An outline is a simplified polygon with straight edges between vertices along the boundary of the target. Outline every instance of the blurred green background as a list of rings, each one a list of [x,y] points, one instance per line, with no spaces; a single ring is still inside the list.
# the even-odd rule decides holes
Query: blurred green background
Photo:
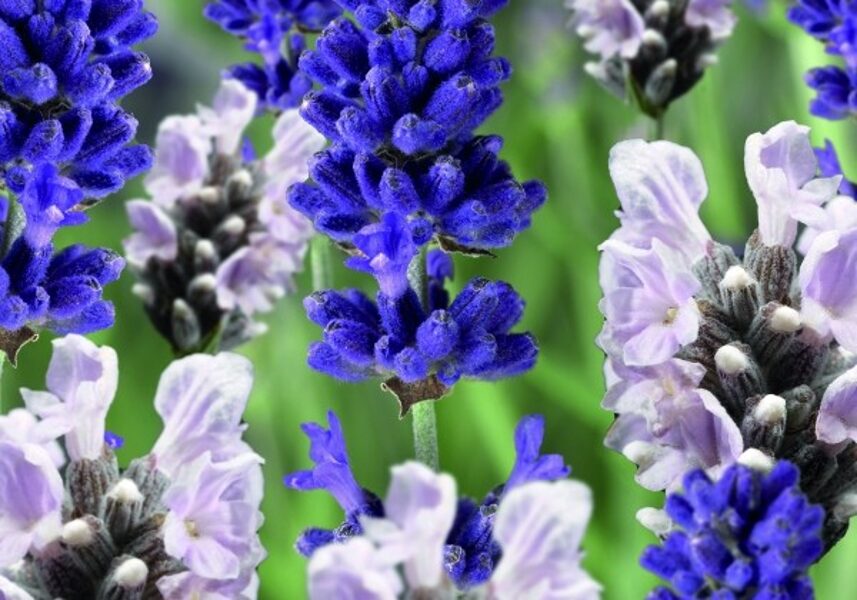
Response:
[[[551,191],[550,201],[536,216],[533,227],[495,260],[457,259],[457,287],[476,273],[511,282],[528,302],[524,326],[538,336],[542,350],[538,367],[527,376],[497,384],[462,383],[437,406],[442,468],[456,476],[462,492],[479,497],[506,477],[514,458],[512,439],[514,425],[522,415],[538,412],[547,416],[546,451],[563,453],[574,469],[573,475],[594,489],[595,514],[585,540],[586,568],[605,585],[605,599],[642,598],[655,582],[636,565],[640,551],[655,539],[634,520],[638,508],[661,504],[661,495],[647,493],[633,482],[633,465],[601,444],[612,417],[598,407],[603,393],[602,355],[592,342],[602,323],[598,312],[597,247],[617,225],[612,213],[618,207],[605,164],[610,146],[623,138],[647,136],[649,123],[599,87],[581,71],[585,56],[578,40],[567,30],[568,14],[560,0],[515,0],[497,17],[499,53],[510,58],[516,71],[505,89],[507,101],[484,129],[506,137],[504,155],[520,178],[541,178]],[[303,494],[284,489],[280,476],[309,464],[306,441],[299,429],[300,422],[323,420],[327,408],[336,409],[344,424],[355,472],[364,486],[384,494],[390,466],[412,457],[410,423],[398,421],[396,402],[373,384],[345,386],[312,371],[304,363],[305,348],[320,332],[304,318],[300,300],[312,290],[308,274],[299,279],[298,292],[267,317],[270,333],[241,349],[256,365],[256,384],[246,416],[250,443],[267,461],[266,523],[260,533],[270,556],[261,567],[262,599],[304,597],[304,561],[291,547],[300,530],[309,525],[335,526],[341,519],[340,509],[322,492]],[[720,63],[667,116],[665,137],[693,148],[703,159],[711,191],[703,210],[707,225],[724,241],[742,241],[755,224],[755,208],[743,176],[743,146],[746,136],[790,118],[812,126],[817,146],[828,136],[838,144],[847,171],[857,154],[853,122],[832,123],[810,117],[807,106],[810,94],[801,81],[806,68],[828,62],[821,47],[784,19],[785,3],[779,2],[764,16],[753,15],[739,5],[740,25],[720,53]],[[197,102],[208,103],[224,66],[247,58],[238,43],[201,17],[203,0],[149,0],[149,7],[161,18],[161,33],[148,47],[156,77],[125,104],[140,120],[140,139],[151,143],[159,120],[171,113],[190,113]],[[116,327],[94,338],[117,349],[120,360],[120,389],[107,425],[127,440],[119,458],[124,462],[147,452],[161,427],[151,404],[160,373],[170,360],[169,349],[151,327],[131,289],[134,280],[128,273],[108,291],[117,307]],[[143,193],[139,181],[92,212],[92,223],[64,234],[65,239],[118,248],[129,231],[122,203]],[[813,570],[819,599],[855,597],[857,532],[853,532]],[[51,346],[45,338],[23,351],[17,372],[8,368],[2,383],[6,408],[19,401],[18,387],[41,389]],[[371,282],[336,265],[336,287]],[[260,147],[269,144],[270,120],[263,120],[253,128]]]

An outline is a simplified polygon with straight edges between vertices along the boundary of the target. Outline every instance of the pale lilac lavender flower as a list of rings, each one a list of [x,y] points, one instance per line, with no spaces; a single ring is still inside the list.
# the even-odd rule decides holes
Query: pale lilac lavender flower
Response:
[[[811,502],[822,505],[826,513],[821,539],[828,550],[840,539],[857,507],[850,491],[857,482],[846,465],[851,464],[857,427],[857,394],[853,394],[853,352],[857,347],[857,291],[852,274],[857,268],[857,235],[853,210],[836,197],[841,177],[818,177],[818,159],[809,142],[809,129],[787,121],[748,139],[745,149],[746,176],[759,208],[759,229],[749,238],[743,253],[708,237],[695,212],[706,191],[703,173],[688,151],[667,143],[622,145],[610,166],[623,204],[620,228],[604,246],[600,273],[606,321],[598,342],[607,355],[604,374],[609,387],[603,406],[618,416],[605,442],[638,465],[637,480],[646,488],[675,490],[687,470],[699,468],[715,479],[740,460],[767,467],[785,458],[801,471],[801,486]],[[675,307],[696,307],[692,331],[687,322],[676,331],[669,331]],[[695,249],[672,260],[653,260],[672,240]],[[801,264],[794,247],[800,222],[809,227],[800,244],[807,254]],[[671,183],[653,187],[651,181]]]
[[[629,366],[643,366],[657,364],[671,358],[681,347],[695,341],[699,325],[699,311],[694,298],[700,286],[683,259],[657,239],[653,239],[650,249],[640,250],[622,242],[611,240],[602,244],[600,249],[607,254],[628,281],[606,291],[601,309],[610,325],[609,331],[605,331],[615,345],[622,345],[622,360]]]
[[[702,257],[712,239],[699,215],[699,210],[708,193],[708,187],[700,160],[691,150],[666,142],[659,141],[650,143],[642,140],[630,140],[618,143],[610,152],[609,169],[621,206],[617,215],[622,225],[611,238],[642,248],[650,248],[652,239],[656,239],[685,256],[690,264]]]
[[[61,511],[63,499],[63,482],[50,456],[41,447],[30,444],[20,445],[4,441],[0,445],[0,568],[8,567],[24,558],[31,549],[40,549],[59,535],[61,524]]]
[[[175,225],[162,208],[154,203],[141,200],[133,200],[126,203],[126,208],[130,224],[136,230],[124,243],[125,254],[130,264],[142,267],[152,258],[168,261],[174,260],[178,253],[178,235]]]
[[[818,419],[816,425],[816,433],[819,439],[830,444],[837,444],[849,440],[857,442],[857,367],[853,367],[832,382],[825,392],[820,404]]]
[[[7,441],[19,445],[32,444],[40,446],[47,452],[55,466],[59,469],[65,464],[66,458],[62,449],[56,440],[56,434],[44,425],[28,410],[16,407],[4,415],[0,415],[0,441]]]
[[[54,351],[46,376],[47,391],[21,390],[27,409],[41,420],[40,425],[52,431],[55,436],[64,435],[66,449],[72,461],[97,459],[101,456],[104,444],[106,416],[116,392],[118,381],[118,367],[116,353],[109,347],[99,347],[82,336],[71,335],[53,341]]]
[[[211,452],[215,460],[227,460],[234,454],[246,427],[241,421],[253,383],[253,369],[249,360],[234,354],[222,353],[215,356],[194,355],[173,363],[163,372],[155,397],[155,409],[164,421],[164,429],[152,448],[152,455],[156,458],[158,469],[170,477],[177,475],[182,465],[188,464],[206,452]]]
[[[255,570],[265,555],[257,534],[262,521],[259,509],[263,491],[261,460],[241,438],[245,427],[239,422],[253,381],[249,361],[236,355],[194,356],[172,363],[159,384],[156,408],[164,419],[164,430],[150,456],[134,460],[121,472],[104,432],[104,418],[115,393],[118,372],[115,353],[74,335],[57,341],[47,377],[49,392],[24,392],[27,405],[44,419],[29,427],[42,444],[48,431],[63,437],[70,462],[60,470],[43,446],[0,440],[0,567],[7,578],[24,583],[44,597],[90,597],[100,588],[109,597],[140,597],[145,586],[159,586],[165,598],[182,600],[195,594],[202,598],[255,600],[258,585]],[[65,571],[81,552],[90,557],[79,565],[74,577]],[[7,569],[22,558],[21,568]]]
[[[758,133],[751,135],[747,140],[745,148],[745,166],[746,176],[759,208],[759,231],[761,243],[770,246],[791,246],[796,240],[798,222],[812,225],[824,221],[825,217],[822,205],[837,195],[841,177],[817,178],[818,161],[809,138],[809,128],[788,120],[777,125],[764,134]]]
[[[707,27],[714,39],[722,39],[730,36],[737,22],[737,18],[731,9],[732,0],[689,0],[685,16],[686,23],[692,27]]]
[[[645,25],[643,17],[629,0],[568,0],[567,5],[573,12],[573,23],[578,34],[586,41],[585,46],[588,51],[600,55],[602,59],[608,59],[616,55],[632,59],[638,52],[642,44]]]
[[[385,556],[403,565],[404,573],[411,589],[433,589],[440,586],[444,577],[443,561],[446,539],[455,518],[457,501],[455,481],[450,475],[436,473],[421,463],[410,462],[391,468],[392,480],[384,504],[385,518],[361,518],[365,535],[379,546]]]
[[[806,255],[818,235],[826,231],[835,230],[842,232],[857,228],[857,203],[854,198],[850,196],[841,195],[835,197],[824,205],[824,210],[826,214],[826,220],[822,223],[817,223],[813,226],[807,226],[800,235],[796,247],[801,254]]]
[[[145,179],[146,188],[156,204],[169,209],[179,198],[198,192],[203,186],[208,170],[208,158],[212,150],[212,142],[210,136],[206,134],[202,120],[196,115],[167,117],[159,126],[156,142],[155,161],[152,169]]]
[[[801,315],[803,322],[824,337],[832,337],[847,350],[857,351],[857,282],[852,275],[857,267],[857,228],[845,232],[829,231],[818,236],[810,247],[800,269],[799,279],[802,295]]]
[[[592,513],[592,495],[590,489],[580,482],[562,480],[551,482],[541,481],[529,483],[507,494],[501,503],[494,527],[494,535],[503,551],[503,556],[488,585],[488,597],[497,600],[513,600],[526,597],[544,600],[592,600],[600,597],[601,586],[590,577],[580,564],[583,557],[580,546]]]
[[[313,555],[308,565],[308,595],[311,600],[324,600],[332,598],[352,598],[356,600],[397,600],[403,588],[400,577],[392,564],[386,560],[383,552],[373,543],[364,537],[355,537],[342,544],[331,544]]]
[[[265,157],[257,159],[242,146],[245,130],[256,114],[258,98],[235,78],[223,81],[211,107],[199,106],[196,115],[168,118],[162,125],[156,150],[157,164],[146,184],[153,201],[135,201],[128,204],[128,216],[136,231],[125,243],[126,254],[141,282],[135,287],[156,327],[181,354],[207,349],[205,344],[218,343],[221,349],[231,349],[266,329],[251,319],[256,313],[271,311],[276,300],[292,290],[294,275],[302,270],[308,242],[314,232],[311,223],[286,203],[286,188],[307,178],[307,160],[325,144],[325,139],[300,118],[296,110],[285,111],[278,119],[273,130],[275,146]]]

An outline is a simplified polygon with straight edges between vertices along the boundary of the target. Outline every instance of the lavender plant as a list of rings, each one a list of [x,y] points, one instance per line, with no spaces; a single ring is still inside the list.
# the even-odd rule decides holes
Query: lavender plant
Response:
[[[47,373],[47,391],[21,390],[26,407],[0,420],[0,586],[0,597],[18,600],[46,600],[57,597],[112,599],[223,597],[250,600],[256,598],[256,567],[265,555],[256,533],[261,524],[262,460],[244,443],[241,419],[253,381],[250,363],[237,355],[193,356],[173,363],[162,375],[154,403],[165,425],[151,452],[120,470],[114,454],[120,438],[105,431],[105,418],[115,395],[118,373],[116,353],[108,347],[98,347],[84,338],[74,335],[54,341],[54,354]]]
[[[533,366],[538,349],[530,336],[508,333],[521,317],[523,302],[507,284],[473,280],[451,304],[443,291],[443,280],[452,274],[452,260],[435,250],[426,259],[424,247],[435,243],[445,250],[477,254],[508,245],[529,225],[532,212],[546,200],[545,188],[538,182],[519,183],[498,156],[503,141],[495,136],[475,136],[473,132],[503,101],[498,85],[511,74],[507,60],[493,56],[494,30],[486,19],[504,4],[501,0],[477,3],[454,0],[439,3],[347,0],[338,4],[354,13],[355,21],[339,18],[322,32],[315,49],[304,52],[298,64],[322,89],[308,93],[300,109],[302,116],[333,143],[310,162],[311,182],[295,184],[289,191],[290,204],[313,221],[315,227],[353,255],[346,265],[373,274],[381,288],[374,303],[359,292],[318,291],[304,303],[311,319],[325,328],[324,340],[309,349],[310,366],[347,382],[379,376],[399,398],[403,414],[423,400],[440,398],[462,376],[495,379],[524,372]]]
[[[567,0],[567,5],[573,12],[572,22],[578,35],[585,41],[585,48],[599,59],[587,64],[585,70],[607,89],[623,99],[631,99],[642,112],[659,121],[671,103],[685,94],[702,78],[706,69],[717,61],[716,49],[731,35],[736,19],[730,7],[732,0]]]
[[[274,148],[260,159],[243,137],[245,129],[255,116],[258,106],[256,95],[237,80],[226,79],[215,96],[212,107],[200,107],[196,115],[167,117],[158,131],[155,166],[145,182],[152,201],[137,200],[127,203],[128,215],[135,232],[125,243],[126,256],[139,281],[133,290],[142,299],[153,324],[179,354],[233,348],[266,330],[264,325],[253,320],[254,315],[272,310],[275,301],[293,289],[293,275],[302,270],[308,242],[313,233],[310,223],[286,204],[285,191],[290,184],[306,179],[306,162],[312,154],[322,148],[325,140],[301,120],[293,109],[281,113],[273,128]]]
[[[224,76],[238,80],[256,93],[261,105],[275,111],[296,107],[312,86],[312,81],[298,69],[298,59],[307,46],[306,33],[318,33],[330,22],[341,14],[341,8],[332,0],[213,0],[205,6],[205,16],[220,25],[225,31],[244,40],[246,49],[259,55],[262,60],[261,65],[252,62],[240,64],[227,69]]]
[[[686,472],[701,468],[712,477],[739,477],[727,469],[741,459],[759,470],[770,470],[774,459],[790,461],[800,473],[800,495],[793,476],[789,494],[822,507],[821,548],[828,551],[845,532],[855,509],[857,438],[854,433],[855,401],[853,282],[850,277],[857,238],[852,222],[837,220],[835,198],[842,177],[818,177],[818,163],[806,128],[788,121],[746,140],[745,161],[747,178],[758,205],[759,226],[748,241],[741,260],[730,247],[713,241],[697,213],[708,192],[701,164],[690,150],[667,142],[628,141],[614,147],[609,166],[622,206],[620,227],[602,247],[601,284],[605,294],[600,308],[607,319],[598,342],[607,355],[606,367],[609,389],[602,405],[618,415],[605,443],[638,464],[637,481],[647,489],[677,491]],[[740,589],[721,579],[715,587],[730,590],[740,598]],[[807,226],[797,246],[804,254],[802,261],[795,250],[800,222]],[[807,564],[800,560],[784,569],[805,570]]]
[[[34,338],[38,330],[85,333],[108,327],[113,323],[113,306],[102,299],[102,287],[118,278],[124,262],[111,251],[74,245],[58,251],[52,241],[57,230],[87,222],[85,210],[106,196],[122,188],[126,181],[150,168],[150,150],[144,145],[129,145],[136,132],[138,122],[118,105],[122,98],[152,77],[148,58],[131,47],[156,33],[156,18],[143,10],[143,0],[9,1],[0,2],[0,75],[0,229],[0,350],[14,362],[20,345]]]
[[[456,481],[448,474],[438,474],[419,462],[409,462],[393,467],[390,487],[384,501],[358,484],[350,468],[342,428],[334,412],[328,413],[329,429],[313,423],[302,426],[310,441],[314,468],[286,476],[285,485],[300,490],[325,489],[340,503],[346,515],[344,522],[334,530],[308,528],[297,542],[297,549],[309,557],[309,597],[318,600],[337,597],[386,598],[415,597],[447,598],[466,597],[500,599],[526,596],[591,599],[600,597],[600,588],[579,565],[583,555],[578,548],[591,513],[591,493],[585,485],[565,479],[570,471],[561,456],[539,454],[545,427],[540,416],[524,417],[515,431],[516,462],[507,481],[490,492],[481,502],[456,496]]]

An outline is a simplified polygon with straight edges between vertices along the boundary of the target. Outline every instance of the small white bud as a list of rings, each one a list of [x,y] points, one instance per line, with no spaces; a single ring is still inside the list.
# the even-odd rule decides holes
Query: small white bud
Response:
[[[216,254],[216,251],[213,243],[207,239],[202,239],[197,242],[195,248],[195,256],[200,259],[205,260],[210,260],[214,258]]]
[[[760,422],[770,424],[775,424],[783,421],[786,417],[786,402],[784,398],[770,394],[763,397],[753,412],[753,417]]]
[[[211,273],[205,273],[200,275],[199,275],[192,280],[190,284],[190,288],[199,292],[210,292],[215,290],[217,281],[215,275]]]
[[[639,510],[636,514],[636,518],[639,523],[656,535],[663,536],[669,533],[673,528],[673,523],[664,510],[656,509],[651,507],[647,507]]]
[[[94,533],[88,522],[82,519],[77,519],[66,523],[63,527],[61,537],[63,542],[71,546],[85,546],[91,544],[94,538]]]
[[[670,5],[668,0],[657,0],[649,7],[648,12],[651,16],[658,17],[663,17],[668,15],[670,11]]]
[[[666,41],[663,35],[659,32],[655,30],[651,29],[647,29],[643,32],[642,39],[642,43],[647,46],[664,47],[666,46]]]
[[[640,466],[645,466],[651,464],[654,460],[656,454],[654,445],[646,442],[638,441],[634,441],[625,446],[622,450],[622,454],[632,462]]]
[[[132,293],[143,301],[144,304],[149,305],[154,304],[155,296],[153,289],[149,285],[141,283],[135,283],[132,287]]]
[[[738,463],[752,469],[760,472],[767,473],[771,471],[774,465],[774,459],[758,449],[754,448],[750,448],[743,452],[738,459]]]
[[[129,558],[119,565],[114,572],[114,580],[119,586],[127,588],[135,588],[144,584],[148,576],[149,570],[145,562],[137,558]]]
[[[108,497],[120,503],[129,504],[144,500],[144,497],[135,482],[129,479],[123,479],[116,483],[108,494]]]
[[[253,183],[253,178],[250,172],[245,169],[243,169],[236,172],[229,177],[229,184],[236,185],[234,184],[240,185],[243,187],[251,187]]]
[[[715,364],[718,370],[728,375],[732,375],[746,371],[750,365],[748,356],[737,347],[730,345],[725,345],[718,349],[715,355]]]
[[[174,315],[182,317],[188,317],[194,315],[192,310],[185,300],[178,298],[174,300],[172,308]]]
[[[856,514],[857,516],[857,493],[851,492],[842,495],[833,509],[834,517],[841,521],[846,521]]]
[[[726,272],[721,282],[724,287],[729,290],[735,291],[747,288],[755,282],[747,271],[743,267],[736,265],[729,268]]]
[[[772,330],[779,333],[792,333],[798,330],[801,326],[801,318],[799,312],[792,308],[784,306],[781,306],[774,310],[769,320],[769,325]]]
[[[201,202],[208,204],[216,204],[219,200],[220,196],[220,192],[219,188],[212,186],[206,186],[200,190],[197,194],[197,196]]]
[[[246,223],[244,219],[236,215],[232,215],[223,222],[220,226],[220,230],[228,234],[236,236],[244,232],[246,227]]]
[[[704,69],[719,64],[719,57],[715,54],[704,54],[698,59],[697,65],[700,69]]]

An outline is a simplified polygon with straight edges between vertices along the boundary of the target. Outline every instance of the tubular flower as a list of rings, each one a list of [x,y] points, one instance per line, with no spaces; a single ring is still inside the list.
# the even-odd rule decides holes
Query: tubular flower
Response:
[[[494,30],[486,19],[504,4],[505,0],[431,2],[426,0],[382,1],[343,0],[338,3],[355,13],[356,22],[339,18],[325,28],[315,49],[302,54],[299,65],[322,89],[307,94],[301,106],[301,116],[333,143],[310,163],[311,183],[293,185],[289,193],[290,204],[313,221],[319,231],[349,247],[359,232],[392,212],[407,218],[415,241],[420,247],[434,238],[447,248],[482,251],[508,246],[518,233],[529,227],[532,213],[546,200],[546,191],[538,181],[519,183],[499,156],[503,141],[497,136],[474,136],[473,132],[502,104],[499,85],[511,75],[508,61],[494,56]]]
[[[164,422],[164,431],[148,456],[134,460],[122,471],[114,455],[116,436],[105,432],[105,418],[116,390],[118,372],[115,352],[75,335],[57,340],[47,376],[47,391],[21,390],[32,424],[28,433],[0,443],[0,595],[15,598],[136,598],[153,597],[180,600],[204,591],[218,597],[254,600],[255,568],[264,556],[256,531],[261,525],[260,503],[262,496],[261,460],[242,440],[244,428],[240,421],[252,383],[251,366],[237,355],[195,356],[173,363],[162,377],[154,403]],[[65,454],[59,462],[44,449],[45,439],[63,438]]]
[[[740,464],[731,466],[718,481],[713,481],[702,471],[693,471],[684,476],[683,493],[676,492],[666,497],[665,512],[672,524],[661,546],[651,546],[645,550],[641,559],[642,566],[667,581],[671,588],[660,587],[647,596],[653,600],[717,598],[788,598],[794,600],[809,600],[815,597],[807,570],[821,556],[823,545],[820,536],[824,515],[822,508],[809,502],[798,484],[799,470],[788,461],[780,461],[767,473]]]
[[[52,165],[82,194],[74,205],[56,207],[64,213],[81,206],[84,199],[99,199],[122,188],[126,180],[145,171],[151,163],[150,150],[144,146],[127,146],[136,133],[137,121],[117,105],[121,99],[151,78],[151,69],[147,55],[133,50],[132,46],[156,34],[157,23],[153,15],[143,11],[143,0],[56,0],[44,2],[22,0],[4,3],[0,10],[0,44],[3,48],[0,69],[0,168],[8,188],[17,194],[22,193],[41,163]]]
[[[702,78],[706,69],[717,61],[715,51],[731,34],[737,19],[730,8],[731,0],[567,0],[566,4],[573,11],[572,23],[588,51],[599,56],[598,60],[587,64],[585,69],[609,90],[622,98],[632,98],[644,113],[658,119],[672,102],[684,95]]]
[[[305,33],[319,31],[342,13],[341,8],[332,0],[213,0],[206,5],[204,12],[205,16],[222,27],[227,32],[242,39],[248,51],[260,54],[262,65],[249,62],[230,67],[225,73],[227,77],[237,79],[257,94],[261,106],[274,111],[293,108],[299,105],[303,97],[313,86],[309,77],[298,69],[298,59],[306,47]]]
[[[365,589],[368,598],[397,598],[404,589],[423,592],[457,590],[483,592],[490,598],[516,598],[523,589],[549,591],[559,597],[598,598],[600,587],[581,569],[579,545],[591,511],[590,491],[581,484],[563,479],[570,473],[561,456],[539,454],[545,426],[541,416],[525,417],[516,429],[515,442],[518,457],[508,481],[491,492],[479,503],[464,497],[457,500],[455,479],[413,462],[393,467],[390,487],[384,501],[359,487],[350,471],[342,431],[334,414],[329,413],[330,430],[312,424],[303,426],[312,443],[311,456],[316,464],[313,470],[286,476],[286,485],[299,490],[326,489],[340,502],[348,517],[337,530],[308,529],[300,538],[296,548],[309,557],[310,598],[343,597]],[[404,579],[391,567],[401,565]]]
[[[281,114],[273,131],[275,146],[267,156],[257,160],[241,152],[242,133],[256,113],[256,96],[236,80],[225,80],[210,107],[201,107],[198,115],[168,117],[159,128],[155,166],[145,181],[152,201],[137,200],[127,203],[128,215],[135,232],[125,243],[126,256],[140,281],[135,288],[155,326],[179,353],[188,353],[214,345],[227,350],[264,331],[264,326],[251,320],[256,313],[271,311],[276,300],[292,289],[294,274],[301,271],[308,241],[313,232],[309,222],[285,203],[285,189],[292,183],[306,178],[306,159],[325,142],[291,110]]]
[[[701,469],[716,478],[747,452],[790,461],[800,470],[800,489],[826,512],[821,536],[827,550],[845,533],[853,513],[854,462],[857,454],[857,392],[853,354],[857,347],[857,313],[853,278],[843,276],[857,265],[857,220],[839,218],[841,176],[818,177],[818,161],[809,141],[809,129],[788,121],[747,140],[745,160],[747,179],[758,206],[759,228],[749,239],[742,258],[704,233],[697,212],[707,187],[697,159],[689,151],[668,143],[623,142],[613,151],[611,167],[622,204],[621,227],[602,248],[601,283],[605,295],[601,305],[606,321],[598,342],[607,355],[608,390],[603,406],[618,415],[606,443],[639,465],[638,480],[646,488],[676,490],[687,470]],[[799,223],[809,225],[799,244],[807,254],[801,262],[794,249]],[[685,225],[684,237],[671,233]]]
[[[357,290],[316,292],[305,300],[304,305],[310,319],[324,329],[324,340],[309,347],[308,363],[313,368],[343,381],[359,381],[375,377],[384,379],[386,387],[399,398],[403,415],[415,402],[442,397],[462,377],[494,380],[524,373],[535,364],[538,349],[532,335],[509,332],[523,316],[524,302],[508,284],[479,278],[471,280],[451,303],[443,288],[444,278],[452,276],[452,261],[442,250],[431,250],[427,259],[428,275],[424,303],[409,283],[406,270],[418,251],[404,218],[392,212],[379,224],[366,228],[353,239],[360,253],[345,263],[352,268],[369,272],[377,279],[380,289],[374,302]]]

